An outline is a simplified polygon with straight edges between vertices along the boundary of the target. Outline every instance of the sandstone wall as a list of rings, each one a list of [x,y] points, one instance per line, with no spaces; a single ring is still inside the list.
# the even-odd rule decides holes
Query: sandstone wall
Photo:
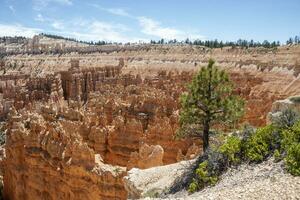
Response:
[[[100,155],[95,153],[86,143],[82,142],[82,138],[78,132],[68,130],[63,127],[64,120],[62,119],[53,123],[47,120],[42,116],[36,113],[22,113],[12,112],[10,116],[7,135],[6,146],[6,158],[4,161],[4,198],[13,200],[16,199],[26,199],[30,200],[35,199],[88,199],[92,200],[97,199],[126,199],[126,192],[123,185],[122,178],[126,173],[125,169],[117,166],[115,167],[103,163]],[[52,114],[54,115],[54,109]]]

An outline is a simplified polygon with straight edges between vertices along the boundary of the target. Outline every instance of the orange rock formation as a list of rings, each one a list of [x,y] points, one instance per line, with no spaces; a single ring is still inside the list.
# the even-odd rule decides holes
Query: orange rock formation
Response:
[[[87,54],[49,55],[48,61],[43,61],[43,55],[38,55],[27,58],[23,55],[6,57],[2,68],[7,68],[5,74],[0,76],[0,117],[7,121],[7,139],[5,147],[6,155],[1,164],[4,176],[4,191],[5,197],[12,200],[17,199],[126,199],[126,192],[123,185],[122,178],[128,169],[135,167],[144,168],[173,163],[180,160],[193,158],[201,152],[201,141],[195,141],[191,139],[175,140],[174,136],[178,128],[179,104],[179,96],[185,89],[186,83],[190,81],[196,69],[207,61],[210,56],[217,59],[219,66],[228,71],[236,86],[236,92],[246,99],[246,114],[243,121],[258,126],[266,123],[266,115],[275,100],[298,94],[300,90],[300,82],[297,76],[298,48],[272,50],[256,49],[247,51],[239,49],[210,50],[205,48],[185,47],[169,47],[151,46],[129,50]],[[11,63],[16,63],[16,73],[7,66]],[[71,60],[71,68],[67,63]],[[80,58],[80,63],[75,58]]]
[[[83,138],[77,132],[65,129],[63,126],[65,120],[61,119],[55,122],[47,121],[45,117],[36,113],[26,112],[19,113],[11,111],[9,119],[6,146],[6,158],[4,161],[4,199],[88,199],[92,200],[97,199],[126,199],[126,192],[123,186],[122,178],[126,173],[126,169],[119,167],[115,167],[103,163],[100,155],[95,153],[93,149],[89,148],[87,144],[83,142]],[[56,117],[53,110],[52,117]],[[47,116],[51,113],[42,113]],[[60,113],[62,118],[64,115]]]

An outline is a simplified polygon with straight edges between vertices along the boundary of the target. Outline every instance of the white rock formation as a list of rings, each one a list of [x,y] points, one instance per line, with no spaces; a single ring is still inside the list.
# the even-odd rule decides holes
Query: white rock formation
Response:
[[[128,192],[128,199],[136,199],[145,197],[150,196],[155,196],[160,194],[167,189],[171,187],[176,178],[183,174],[183,173],[191,164],[195,162],[195,160],[191,160],[189,161],[183,161],[173,164],[146,169],[142,170],[143,169],[134,168],[128,171],[128,175],[123,178],[123,182],[125,183],[125,188]]]

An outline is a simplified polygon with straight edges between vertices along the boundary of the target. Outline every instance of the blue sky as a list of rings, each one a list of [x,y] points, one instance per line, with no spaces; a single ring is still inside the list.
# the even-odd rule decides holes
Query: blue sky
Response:
[[[218,39],[226,41],[234,41],[240,38],[245,39],[251,39],[262,41],[265,39],[272,40],[278,40],[284,43],[290,36],[300,35],[300,0],[180,0],[68,0],[0,0],[0,36],[9,35],[21,35],[29,37],[38,33],[43,32],[61,35],[89,41],[90,40],[102,40],[123,42],[132,41],[144,41],[161,38],[182,40],[186,38],[195,39]]]

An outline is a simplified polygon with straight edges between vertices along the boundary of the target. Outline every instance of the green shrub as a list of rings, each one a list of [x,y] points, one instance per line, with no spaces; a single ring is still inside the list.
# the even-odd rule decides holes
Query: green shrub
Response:
[[[206,159],[208,163],[207,168],[211,174],[213,174],[217,176],[221,175],[223,171],[224,172],[227,169],[228,165],[228,157],[223,154],[215,150],[209,149],[206,154],[207,154],[207,159]]]
[[[193,179],[193,180],[190,184],[188,188],[188,192],[191,193],[193,193],[197,191],[198,189],[198,185],[196,179]]]
[[[279,150],[277,148],[274,152],[274,154],[273,154],[275,162],[279,162],[282,158]]]
[[[227,163],[227,158],[221,153],[211,148],[209,148],[206,152],[197,158],[196,162],[188,167],[188,168],[183,174],[183,175],[176,179],[172,185],[167,191],[171,193],[175,193],[184,189],[188,190],[191,193],[200,190],[207,185],[214,184],[218,181],[218,177],[225,171],[226,171],[228,167]]]
[[[283,131],[282,132],[282,137],[281,146],[283,150],[287,150],[291,144],[292,145],[294,143],[299,143],[300,141],[300,122],[297,122],[294,126],[288,129],[286,129]]]
[[[293,175],[298,176],[300,176],[300,143],[293,143],[292,146],[291,144],[287,150],[287,154],[285,160],[285,162],[287,166],[288,171]]]
[[[230,136],[225,143],[221,146],[220,145],[219,152],[223,153],[226,157],[227,157],[230,164],[236,164],[240,163],[241,159],[241,155],[242,143],[240,139],[236,136]]]
[[[256,129],[252,126],[248,124],[245,124],[242,129],[239,135],[242,137],[242,143],[249,139],[256,131]]]
[[[263,159],[267,157],[271,152],[272,146],[274,146],[274,138],[273,131],[274,133],[274,128],[271,124],[262,128],[260,128],[252,135],[250,137],[246,142],[245,147],[245,157],[251,161],[258,162],[263,161]]]
[[[252,127],[246,128],[242,131],[237,133],[237,135],[233,135],[227,138],[225,142],[214,150],[209,149],[205,154],[201,156],[198,163],[200,163],[197,169],[193,168],[194,174],[189,180],[188,189],[190,193],[200,190],[209,185],[215,185],[219,179],[220,176],[229,166],[239,164],[243,161],[259,162],[264,160],[269,156],[273,155],[276,163],[277,162],[284,159],[287,169],[291,174],[299,176],[300,174],[300,122],[291,120],[292,119],[291,115],[286,114],[285,116],[286,121],[281,124],[284,126],[278,126],[278,124],[274,124],[263,127],[256,130]]]
[[[298,112],[294,111],[293,109],[287,108],[282,111],[279,116],[273,117],[272,116],[271,120],[273,124],[273,125],[281,129],[285,129],[291,127],[298,121],[299,121],[300,117]]]
[[[218,177],[212,173],[211,172],[208,167],[208,161],[203,161],[205,162],[200,163],[198,168],[196,170],[196,179],[195,177],[189,186],[188,190],[191,194],[192,193],[205,187],[206,186],[211,185],[215,185],[218,180]]]
[[[288,170],[291,174],[299,176],[300,174],[300,122],[297,122],[292,128],[284,130],[282,133],[282,141],[281,145],[282,151],[286,152],[285,163],[286,165]]]

